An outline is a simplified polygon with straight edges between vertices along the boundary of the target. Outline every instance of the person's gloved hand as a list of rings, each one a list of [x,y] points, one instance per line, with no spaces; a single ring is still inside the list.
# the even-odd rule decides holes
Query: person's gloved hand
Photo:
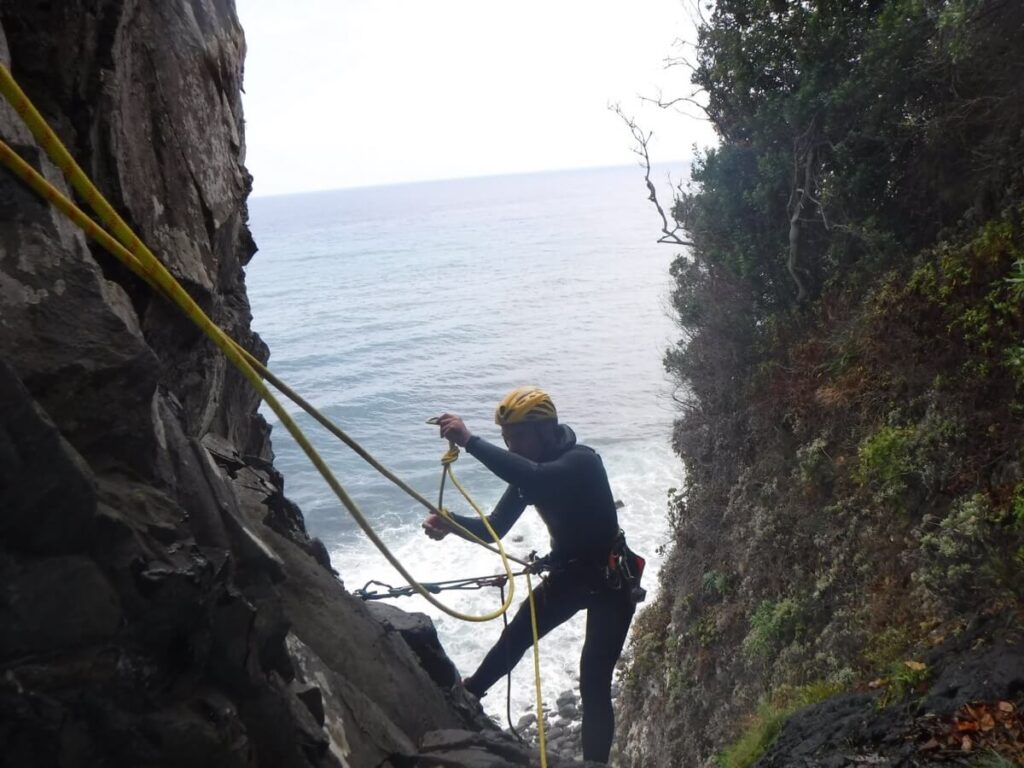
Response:
[[[465,447],[471,436],[470,432],[461,418],[456,415],[445,413],[438,418],[441,437],[450,440],[460,447]]]
[[[436,540],[441,540],[451,532],[451,527],[447,520],[439,515],[432,513],[425,518],[422,524],[424,531],[429,538]]]

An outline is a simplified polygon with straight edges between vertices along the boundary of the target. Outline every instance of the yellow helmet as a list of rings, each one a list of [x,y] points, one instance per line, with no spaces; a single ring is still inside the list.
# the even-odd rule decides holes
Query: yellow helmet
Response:
[[[497,407],[495,414],[495,422],[501,426],[528,421],[557,420],[557,412],[554,404],[549,395],[537,387],[531,386],[524,386],[514,389],[504,397]]]

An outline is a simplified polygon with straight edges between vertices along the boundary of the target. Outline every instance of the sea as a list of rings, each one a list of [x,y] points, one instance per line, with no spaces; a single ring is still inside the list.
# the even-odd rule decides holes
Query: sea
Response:
[[[660,221],[648,200],[641,169],[625,167],[512,175],[255,198],[250,200],[250,223],[259,251],[246,270],[255,328],[271,348],[270,368],[426,498],[436,499],[446,443],[426,420],[445,412],[459,414],[473,433],[502,444],[492,413],[501,396],[518,385],[535,384],[550,392],[562,420],[603,457],[630,546],[648,559],[644,584],[653,597],[667,533],[667,493],[683,483],[683,468],[669,446],[675,407],[673,383],[663,370],[662,356],[681,337],[670,312],[670,265],[679,247],[656,243]],[[290,403],[289,408],[384,541],[419,580],[433,582],[503,572],[496,555],[452,535],[439,542],[427,538],[420,527],[426,511]],[[303,509],[309,533],[322,539],[349,591],[374,581],[398,587],[404,583],[357,526],[269,409],[263,407],[287,495]],[[456,621],[416,596],[390,599],[393,605],[432,616],[444,647],[464,676],[470,674],[502,631],[501,618],[482,624]],[[549,706],[561,692],[576,688],[586,617],[582,613],[543,639],[540,649],[544,699]],[[487,510],[499,498],[505,485],[465,452],[453,466],[457,477]],[[516,557],[548,551],[547,531],[534,510],[529,509],[502,542]],[[481,615],[501,605],[497,587],[440,593],[441,599],[459,611]],[[511,675],[512,719],[534,708],[533,670],[529,651]],[[502,679],[483,700],[486,712],[504,722],[507,684]],[[457,513],[473,514],[449,485],[444,504]],[[524,579],[517,579],[516,605],[525,594]],[[686,168],[655,169],[678,177]]]

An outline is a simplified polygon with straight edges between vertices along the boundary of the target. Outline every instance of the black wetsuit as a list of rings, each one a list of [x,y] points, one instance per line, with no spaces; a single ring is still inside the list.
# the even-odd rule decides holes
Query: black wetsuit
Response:
[[[595,451],[577,443],[571,428],[561,425],[555,448],[541,462],[535,462],[472,436],[465,449],[510,485],[487,520],[499,536],[504,536],[529,505],[535,506],[551,535],[551,571],[535,591],[538,628],[541,637],[583,609],[587,610],[586,637],[580,662],[580,686],[583,711],[582,738],[584,759],[606,763],[613,738],[614,722],[610,691],[614,666],[620,654],[635,608],[627,590],[610,588],[603,572],[618,531],[616,508],[601,458]],[[516,665],[533,641],[528,601],[524,601],[496,644],[486,656],[475,673],[466,680],[466,689],[479,697]],[[459,523],[483,539],[490,538],[480,519],[455,516]]]

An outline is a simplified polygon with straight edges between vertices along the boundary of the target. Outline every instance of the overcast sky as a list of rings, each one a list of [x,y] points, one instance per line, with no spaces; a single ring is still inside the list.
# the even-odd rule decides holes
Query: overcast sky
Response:
[[[688,77],[681,68],[663,69],[676,38],[695,39],[682,0],[289,0],[237,0],[238,13],[247,36],[244,97],[248,162],[257,195],[540,170],[628,164],[634,161],[628,129],[606,106],[617,101],[654,135],[649,148],[656,163],[689,159],[694,142],[704,147],[715,140],[706,123],[639,102],[638,95],[673,97],[688,92]]]

